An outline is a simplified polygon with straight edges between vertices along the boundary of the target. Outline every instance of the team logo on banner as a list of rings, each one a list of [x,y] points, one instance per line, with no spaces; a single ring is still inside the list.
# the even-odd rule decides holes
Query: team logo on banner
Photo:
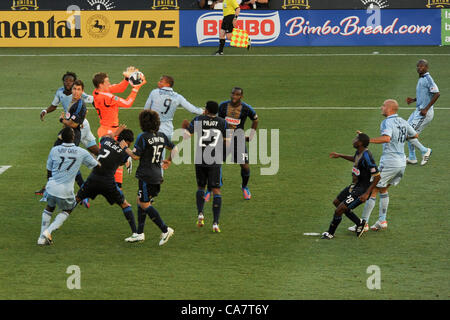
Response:
[[[96,10],[110,10],[115,8],[115,4],[110,0],[87,0],[87,1],[91,7],[92,7]]]
[[[274,12],[268,13],[249,13],[241,12],[237,21],[235,27],[247,31],[249,37],[251,38],[252,44],[266,44],[274,41],[280,36],[280,20],[278,11]],[[197,40],[198,44],[202,44],[210,42],[218,42],[219,38],[219,32],[223,17],[222,12],[210,12],[200,16],[197,21],[196,28]]]
[[[310,9],[309,0],[284,0],[284,2],[282,6],[283,9]]]
[[[441,8],[450,7],[450,0],[428,0],[428,5],[427,3],[426,7],[431,8]]]
[[[177,0],[153,0],[153,4],[152,9],[179,9],[178,2]]]
[[[99,14],[95,14],[87,19],[87,23],[86,23],[88,34],[95,38],[102,38],[107,35],[110,29],[110,24],[107,18],[103,15]]]
[[[13,0],[13,4],[11,8],[13,10],[36,10],[39,8],[37,2],[37,0]]]
[[[380,9],[385,8],[389,6],[389,3],[385,0],[361,0],[362,3],[369,9],[373,9],[377,7]]]

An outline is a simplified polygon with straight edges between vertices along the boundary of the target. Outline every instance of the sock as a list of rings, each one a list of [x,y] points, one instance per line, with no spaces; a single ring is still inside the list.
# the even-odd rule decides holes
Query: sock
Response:
[[[349,219],[357,225],[361,224],[360,223],[360,220],[356,215],[354,212],[349,209],[348,210],[345,214]]]
[[[146,215],[147,216],[143,209],[138,205],[138,229],[137,233],[140,234],[144,232],[144,228],[146,219]]]
[[[198,212],[200,214],[202,211],[203,213],[204,205],[204,197],[205,193],[204,190],[197,190],[196,196],[196,200]]]
[[[153,206],[149,206],[145,211],[149,216],[154,223],[158,226],[163,233],[166,233],[167,231],[167,226],[163,221],[160,216],[158,212]]]
[[[213,205],[212,207],[214,219],[213,223],[219,223],[220,212],[221,208],[221,204],[222,200],[221,195],[214,195],[213,198]]]
[[[409,141],[412,145],[416,147],[420,150],[422,154],[426,153],[428,150],[428,148],[423,146],[416,137],[415,139],[413,139],[409,140]]]
[[[52,215],[52,212],[50,212],[44,209],[43,213],[42,214],[41,230],[40,235],[42,235],[43,231],[47,229],[50,224],[51,219]]]
[[[376,198],[374,198],[370,197],[366,202],[364,207],[362,215],[362,219],[366,221],[367,222],[369,222],[369,219],[372,212],[375,206],[376,202]]]
[[[133,214],[132,207],[130,206],[127,207],[122,209],[123,212],[125,217],[129,224],[132,231],[132,233],[137,233],[137,232],[134,215]]]
[[[63,211],[56,216],[54,220],[47,229],[50,234],[54,231],[58,229],[62,226],[64,222],[69,216],[69,214],[68,213]]]
[[[380,194],[379,213],[379,221],[381,222],[386,221],[387,209],[388,209],[389,201],[389,194],[387,193],[383,194]]]
[[[80,187],[84,184],[84,180],[83,179],[80,171],[79,170],[75,178],[75,179],[79,187],[82,188]]]
[[[414,145],[409,141],[408,141],[409,157],[410,160],[416,160],[415,149]]]
[[[223,51],[225,44],[226,40],[224,39],[219,39],[219,50],[217,51],[222,52],[223,52]]]
[[[241,168],[242,185],[242,188],[248,187],[247,186],[250,176],[250,170],[249,168],[247,172],[246,170]]]
[[[342,220],[342,216],[340,216],[334,215],[329,227],[328,232],[329,234],[334,235],[335,232],[338,226]]]

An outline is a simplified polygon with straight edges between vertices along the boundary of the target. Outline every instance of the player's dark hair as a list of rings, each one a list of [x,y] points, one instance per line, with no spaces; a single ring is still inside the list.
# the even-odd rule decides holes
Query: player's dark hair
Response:
[[[218,113],[219,106],[217,102],[213,101],[207,101],[205,109],[211,114],[215,114],[214,115]]]
[[[92,80],[93,84],[95,88],[98,88],[100,84],[104,83],[104,80],[109,76],[105,73],[101,72],[96,74],[95,74]]]
[[[162,78],[171,86],[169,87],[173,87],[174,83],[174,81],[173,77],[167,75],[163,75]]]
[[[134,141],[134,135],[132,130],[128,129],[124,129],[119,135],[118,137],[118,141],[122,141],[123,140],[130,143]]]
[[[361,133],[359,134],[358,135],[358,140],[362,143],[364,147],[367,147],[368,146],[370,142],[370,138],[367,134]]]
[[[235,90],[239,90],[241,93],[242,96],[244,93],[243,89],[240,87],[234,87],[232,90],[233,93]]]
[[[70,127],[65,127],[61,132],[61,138],[64,143],[71,143],[74,141],[75,135],[74,130]]]
[[[142,131],[147,132],[153,132],[155,133],[159,130],[160,122],[159,114],[156,112],[152,110],[143,110],[139,115],[139,120]]]
[[[63,75],[62,80],[62,81],[66,80],[64,79],[69,76],[74,78],[74,81],[77,80],[77,75],[73,72],[68,71]]]
[[[72,85],[75,86],[81,86],[84,91],[84,83],[80,80],[75,80],[74,84]]]
[[[417,63],[417,65],[422,64],[426,66],[428,66],[428,61],[424,59],[420,59]]]

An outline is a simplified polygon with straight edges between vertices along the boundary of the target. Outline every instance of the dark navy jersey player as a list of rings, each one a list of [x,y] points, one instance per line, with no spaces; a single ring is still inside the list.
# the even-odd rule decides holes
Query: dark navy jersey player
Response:
[[[130,146],[134,139],[133,131],[129,130],[122,124],[114,133],[101,137],[99,154],[97,160],[101,165],[93,169],[91,173],[78,192],[76,198],[78,203],[83,199],[88,198],[95,199],[98,194],[102,195],[108,201],[110,205],[116,204],[121,207],[125,217],[129,224],[133,235],[124,241],[133,242],[137,241],[137,229],[131,205],[126,200],[123,193],[115,181],[114,175],[118,167],[124,164],[129,157],[124,150]],[[122,147],[118,142],[119,141],[123,142]],[[118,137],[118,141],[113,138]]]
[[[141,128],[143,132],[137,137],[133,151],[127,149],[126,152],[135,160],[139,160],[139,165],[136,172],[136,177],[138,181],[138,241],[145,240],[144,231],[146,216],[147,214],[155,224],[159,227],[162,232],[159,245],[165,244],[173,234],[174,230],[166,225],[152,204],[153,200],[160,192],[160,186],[163,181],[161,168],[165,170],[170,166],[172,155],[172,151],[166,160],[162,159],[163,151],[165,149],[176,151],[175,146],[165,134],[159,131],[160,123],[159,114],[152,110],[144,110],[139,115],[139,120]]]
[[[334,214],[333,219],[330,224],[328,231],[322,234],[322,239],[332,239],[338,226],[342,219],[342,215],[344,214],[355,223],[357,236],[360,237],[366,229],[366,221],[360,220],[352,210],[367,200],[380,179],[380,173],[370,151],[367,149],[370,139],[366,134],[360,133],[353,141],[353,147],[357,150],[353,156],[344,155],[334,152],[330,153],[330,158],[341,158],[353,162],[352,173],[352,184],[342,190],[333,202],[336,208]]]
[[[205,199],[205,187],[208,186],[208,190],[211,190],[213,194],[213,232],[220,232],[219,221],[222,200],[221,195],[220,188],[222,184],[222,167],[224,146],[224,142],[229,144],[229,139],[227,136],[227,123],[224,119],[217,116],[219,105],[213,101],[207,101],[205,109],[205,114],[195,117],[190,123],[185,119],[182,126],[187,132],[187,137],[197,132],[198,141],[196,141],[197,145],[195,160],[196,179],[198,188],[196,194],[197,209],[198,213],[197,224],[201,228],[204,224],[204,216],[203,211]]]

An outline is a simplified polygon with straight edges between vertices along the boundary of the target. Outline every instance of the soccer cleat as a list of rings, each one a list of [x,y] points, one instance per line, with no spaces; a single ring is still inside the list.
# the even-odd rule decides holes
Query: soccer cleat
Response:
[[[355,225],[350,227],[349,226],[348,231],[355,232],[356,232],[356,230],[357,226]],[[365,232],[369,231],[369,226],[367,223],[364,228],[364,232]]]
[[[244,199],[246,200],[250,200],[251,198],[251,194],[248,188],[249,187],[244,187],[242,188]]]
[[[211,230],[215,233],[220,233],[221,231],[218,224],[216,223],[213,224],[213,230]]]
[[[223,51],[217,51],[213,54],[216,56],[219,56],[224,55]]]
[[[329,232],[326,232],[322,233],[321,239],[325,239],[330,240],[335,237],[334,236],[334,235],[327,233]]]
[[[164,245],[174,233],[174,230],[172,228],[168,227],[166,233],[162,233],[161,235],[161,239],[159,243],[160,246]]]
[[[36,195],[43,196],[44,192],[45,192],[45,188],[43,188],[34,192],[35,194]]]
[[[48,244],[46,238],[41,236],[40,236],[37,241],[37,244],[40,245],[46,245]]]
[[[85,206],[88,210],[90,207],[90,205],[89,198],[86,198],[82,200],[82,202],[83,206]]]
[[[204,200],[205,202],[209,202],[211,198],[211,193],[208,189],[204,196]]]
[[[143,241],[145,240],[145,236],[144,233],[139,234],[135,233],[133,233],[132,236],[129,237],[124,240],[127,242],[131,242],[129,243]]]
[[[362,236],[362,234],[366,231],[366,227],[367,223],[365,220],[361,220],[360,224],[357,226],[356,231],[356,235],[358,238]]]
[[[373,231],[378,231],[387,229],[387,221],[381,221],[383,222],[377,221],[377,222],[369,228]]]
[[[428,162],[432,152],[432,149],[428,148],[427,152],[424,154],[423,155],[421,163],[421,166],[423,166]]]
[[[202,213],[198,215],[197,226],[199,227],[203,227],[204,225],[204,216]]]
[[[411,159],[407,158],[406,163],[409,164],[416,164],[419,162],[415,159]]]
[[[47,230],[47,229],[43,231],[42,235],[45,239],[47,244],[53,244],[52,236],[51,235]]]
[[[248,40],[247,50],[250,50],[251,46],[251,40],[249,37]]]

